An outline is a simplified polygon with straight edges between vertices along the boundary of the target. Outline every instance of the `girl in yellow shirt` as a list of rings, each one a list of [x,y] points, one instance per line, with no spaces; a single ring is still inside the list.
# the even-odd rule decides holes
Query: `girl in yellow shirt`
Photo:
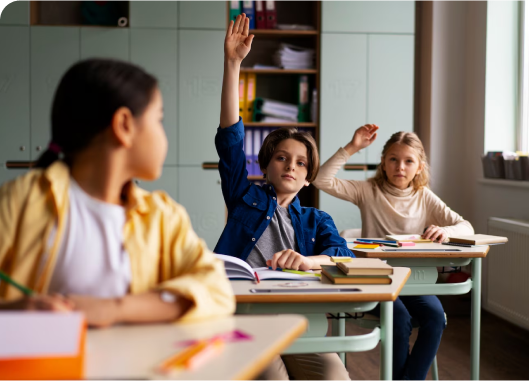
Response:
[[[222,265],[195,234],[186,211],[163,192],[146,192],[132,183],[134,178],[153,180],[160,176],[168,145],[162,123],[163,101],[156,79],[138,67],[124,62],[99,59],[80,61],[69,69],[62,79],[56,91],[52,109],[52,140],[47,150],[39,159],[35,169],[0,188],[0,270],[17,282],[35,291],[34,296],[25,296],[5,282],[0,282],[0,309],[83,310],[90,325],[103,326],[126,322],[157,322],[177,319],[192,320],[231,314],[234,310],[234,298]]]

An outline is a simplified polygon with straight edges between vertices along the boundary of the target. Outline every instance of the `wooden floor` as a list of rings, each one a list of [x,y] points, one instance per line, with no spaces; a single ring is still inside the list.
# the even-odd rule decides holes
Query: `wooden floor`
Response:
[[[529,331],[517,327],[483,310],[482,315],[480,380],[529,380]],[[438,360],[439,376],[441,380],[461,380],[470,379],[470,298],[445,297],[442,302],[448,317],[448,324],[444,332],[438,353]],[[347,367],[352,380],[360,380],[365,379],[374,380],[379,378],[380,345],[370,352],[352,353],[347,353]],[[370,332],[347,321],[346,326],[346,334],[352,335]],[[416,328],[409,343],[412,346],[417,334]],[[426,378],[431,380],[431,371]]]

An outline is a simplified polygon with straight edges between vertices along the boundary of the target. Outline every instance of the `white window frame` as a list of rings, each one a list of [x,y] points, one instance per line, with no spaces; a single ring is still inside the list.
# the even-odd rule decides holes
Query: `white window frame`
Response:
[[[524,152],[529,152],[529,6],[525,6],[525,1],[520,1],[520,36],[519,40],[520,52],[519,81],[519,104],[517,134],[517,140],[516,145],[518,150]]]

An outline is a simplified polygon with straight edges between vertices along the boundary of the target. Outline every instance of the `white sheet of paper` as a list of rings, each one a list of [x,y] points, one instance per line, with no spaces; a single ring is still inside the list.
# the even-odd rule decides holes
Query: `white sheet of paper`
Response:
[[[78,355],[80,335],[84,318],[81,313],[73,312],[66,313],[48,312],[0,312],[0,360],[19,358],[70,356]]]

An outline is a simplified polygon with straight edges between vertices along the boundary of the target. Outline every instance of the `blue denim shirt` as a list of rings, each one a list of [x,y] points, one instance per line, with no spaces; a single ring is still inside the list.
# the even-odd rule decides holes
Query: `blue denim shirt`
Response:
[[[216,148],[220,159],[219,166],[223,196],[228,210],[228,217],[226,226],[213,252],[233,256],[246,260],[256,243],[270,223],[277,206],[277,196],[272,185],[266,184],[261,187],[251,183],[248,179],[245,154],[243,150],[244,132],[244,126],[240,118],[237,123],[227,128],[218,128],[215,140]],[[347,247],[347,243],[339,234],[331,217],[326,213],[315,208],[301,207],[297,195],[288,207],[300,254],[307,256],[318,255],[341,256],[355,256]]]

